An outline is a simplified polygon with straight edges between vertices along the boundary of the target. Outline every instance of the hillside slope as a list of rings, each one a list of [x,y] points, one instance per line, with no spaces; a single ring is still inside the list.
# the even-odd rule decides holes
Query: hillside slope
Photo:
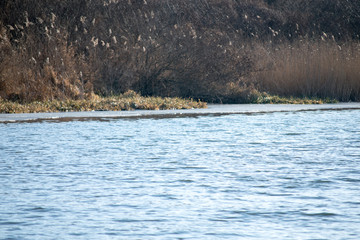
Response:
[[[360,101],[360,47],[359,43],[360,27],[360,4],[358,0],[318,0],[312,1],[296,0],[292,1],[276,0],[189,0],[185,1],[171,0],[152,1],[148,0],[75,0],[2,0],[0,4],[0,98],[24,101],[55,99],[76,99],[91,98],[94,93],[104,95],[123,93],[130,89],[145,95],[190,97],[212,102],[248,102],[262,91],[286,96],[332,98],[344,101]]]

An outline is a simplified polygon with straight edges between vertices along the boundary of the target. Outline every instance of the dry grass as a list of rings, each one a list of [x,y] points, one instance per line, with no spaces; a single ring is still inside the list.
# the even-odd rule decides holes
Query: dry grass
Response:
[[[269,69],[258,73],[258,77],[261,89],[271,93],[286,96],[326,98],[335,99],[342,101],[360,101],[360,43],[350,43],[339,45],[334,42],[315,42],[307,41],[305,42],[299,42],[290,46],[286,45],[281,45],[270,50],[273,60],[273,66]]]
[[[333,103],[337,103],[337,100],[333,99],[325,98],[326,99],[314,98],[310,98],[304,97],[306,98],[288,97],[281,97],[277,95],[270,95],[266,93],[260,93],[258,97],[254,103],[263,104],[318,104]]]
[[[133,110],[137,109],[150,110],[179,109],[206,108],[206,103],[202,102],[178,98],[143,97],[133,91],[129,91],[119,96],[106,97],[102,98],[95,95],[91,100],[69,100],[61,101],[57,100],[45,101],[36,101],[29,103],[25,103],[23,104],[6,100],[0,100],[0,113],[25,113],[48,112],[57,112],[80,111],[112,111]]]

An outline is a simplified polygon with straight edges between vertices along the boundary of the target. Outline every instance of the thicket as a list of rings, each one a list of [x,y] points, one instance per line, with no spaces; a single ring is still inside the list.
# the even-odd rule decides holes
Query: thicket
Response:
[[[187,97],[213,102],[253,102],[262,95],[263,91],[284,96],[334,98],[343,101],[360,101],[360,2],[356,0],[316,0],[312,1],[298,0],[189,0],[185,1],[171,0],[76,0],[1,0],[0,5],[0,98],[19,101],[81,99],[92,98],[94,94],[111,95],[133,90],[146,96]]]

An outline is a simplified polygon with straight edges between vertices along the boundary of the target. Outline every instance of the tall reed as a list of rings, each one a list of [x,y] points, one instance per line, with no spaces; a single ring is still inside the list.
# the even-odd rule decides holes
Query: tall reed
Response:
[[[296,43],[277,45],[269,50],[272,60],[272,66],[258,73],[259,84],[261,89],[268,92],[285,96],[307,97],[330,98],[336,99],[340,101],[360,101],[360,43],[354,42],[349,42],[342,44],[338,44],[333,41],[300,41]]]

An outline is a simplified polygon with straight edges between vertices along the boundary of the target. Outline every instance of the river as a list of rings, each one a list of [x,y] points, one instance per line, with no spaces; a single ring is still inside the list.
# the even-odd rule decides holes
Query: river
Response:
[[[360,104],[308,105],[301,106],[275,105],[210,106],[205,110],[137,111],[123,113],[102,113],[27,114],[0,115],[0,239],[360,239]]]

